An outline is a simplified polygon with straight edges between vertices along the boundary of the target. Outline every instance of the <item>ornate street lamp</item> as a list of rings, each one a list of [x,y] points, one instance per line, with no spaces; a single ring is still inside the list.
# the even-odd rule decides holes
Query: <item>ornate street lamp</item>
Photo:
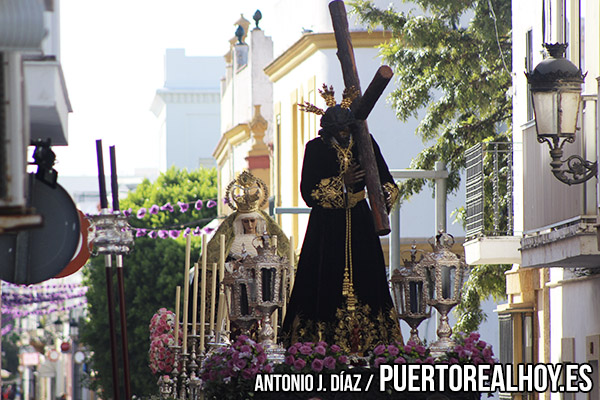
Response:
[[[410,250],[411,256],[411,260],[404,260],[404,266],[394,271],[391,280],[393,294],[396,308],[400,319],[404,320],[411,328],[411,335],[410,339],[416,343],[421,344],[418,334],[418,327],[421,322],[431,316],[431,310],[428,303],[429,287],[426,270],[416,259],[417,250],[414,244]]]
[[[439,357],[454,346],[454,341],[450,338],[452,331],[448,321],[448,315],[452,308],[460,302],[463,279],[468,265],[451,250],[455,242],[453,235],[442,232],[436,236],[435,244],[429,240],[434,252],[425,254],[419,263],[427,272],[429,283],[429,294],[428,303],[440,313],[437,334],[439,339],[430,346],[432,356]]]
[[[262,236],[258,237],[254,240],[255,244],[259,239],[262,243],[262,246],[254,244],[258,255],[249,259],[243,264],[253,272],[252,274],[255,278],[254,288],[256,292],[252,306],[256,308],[262,317],[262,325],[259,334],[259,341],[267,348],[271,347],[274,343],[275,337],[271,319],[271,314],[278,308],[283,306],[283,273],[288,266],[288,260],[284,257],[280,257],[277,253],[276,245],[271,245],[270,238],[266,233]]]
[[[566,160],[562,160],[564,142],[574,143],[577,129],[577,122],[581,107],[581,85],[584,81],[585,76],[580,69],[563,56],[568,45],[567,43],[543,44],[551,56],[540,62],[531,73],[525,73],[531,90],[536,123],[538,143],[548,143],[550,150],[552,172],[557,179],[569,185],[582,183],[597,175],[597,162],[590,162],[577,155],[570,156]]]

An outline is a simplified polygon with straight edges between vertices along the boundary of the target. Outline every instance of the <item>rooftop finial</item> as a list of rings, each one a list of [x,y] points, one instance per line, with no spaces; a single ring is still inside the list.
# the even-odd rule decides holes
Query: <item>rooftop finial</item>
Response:
[[[259,22],[262,18],[262,13],[257,9],[253,16],[253,18],[256,24],[256,29],[260,29],[259,26]]]
[[[242,38],[243,38],[245,32],[243,27],[240,25],[238,25],[238,27],[235,32],[235,36],[236,36],[238,40],[238,44],[243,44]]]

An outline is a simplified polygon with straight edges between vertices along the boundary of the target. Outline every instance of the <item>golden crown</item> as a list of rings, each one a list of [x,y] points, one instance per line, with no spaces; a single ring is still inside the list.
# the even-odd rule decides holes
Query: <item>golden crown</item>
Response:
[[[256,211],[264,207],[268,199],[269,193],[268,188],[262,180],[256,177],[249,171],[243,171],[236,179],[229,183],[226,189],[225,196],[226,201],[230,208],[241,213],[248,213]]]
[[[343,98],[340,104],[341,108],[349,108],[353,101],[357,98],[359,94],[359,90],[353,86],[349,87],[351,88],[346,88],[343,92]],[[323,83],[323,88],[318,90],[320,94],[325,101],[327,107],[333,107],[336,105],[335,94],[334,90],[332,86],[327,87],[327,85]],[[307,112],[311,112],[322,116],[325,112],[324,110],[308,102],[304,102],[304,104],[298,104],[301,110]]]

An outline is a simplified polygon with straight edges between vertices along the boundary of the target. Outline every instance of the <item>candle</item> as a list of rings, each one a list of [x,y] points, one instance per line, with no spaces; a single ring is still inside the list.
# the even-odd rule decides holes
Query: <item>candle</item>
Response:
[[[116,164],[115,146],[109,146],[110,157],[111,177],[111,189],[112,197],[113,211],[117,211],[120,210],[119,204],[118,189],[118,184]]]
[[[175,312],[176,315],[175,320],[175,326],[174,331],[175,331],[174,335],[175,339],[175,346],[178,346],[179,334],[179,326],[180,300],[181,286],[177,286],[176,289]]]
[[[97,161],[98,167],[99,192],[100,200],[100,206],[102,210],[108,208],[107,196],[106,189],[104,169],[102,149],[102,140],[96,140]]]
[[[217,263],[212,263],[212,274],[211,297],[211,304],[209,322],[210,320],[210,332],[214,334],[215,330],[214,329],[215,319],[216,297],[217,270]]]
[[[272,238],[272,245],[276,253],[277,249],[277,244],[278,246],[277,239],[277,235],[273,235]]]
[[[287,271],[285,268],[282,272],[282,279],[281,294],[283,299],[282,312],[282,322],[285,318],[286,311],[287,305]]]
[[[278,317],[279,311],[280,310],[276,309],[273,314],[272,319],[272,323],[274,331],[274,339],[275,343],[277,343],[278,327]]]
[[[225,300],[223,284],[222,284],[224,276],[225,266],[224,268],[225,258],[225,235],[221,234],[219,238],[220,240],[220,248],[219,271],[219,303],[217,315],[217,323],[216,330],[220,332],[223,328],[222,324],[225,316]]]
[[[183,281],[184,289],[183,317],[183,354],[187,354],[187,343],[188,321],[189,297],[189,258],[186,257],[185,261],[184,278],[184,283]],[[188,236],[188,242],[190,237]]]
[[[290,236],[289,240],[290,244],[289,254],[290,276],[290,293],[292,292],[294,284],[295,278],[295,257],[294,240],[293,236]]]
[[[198,288],[199,270],[197,262],[194,266],[193,294],[192,297],[192,335],[196,336],[197,328],[196,329],[197,322],[197,318],[198,296]],[[186,246],[186,261],[189,265],[190,261],[189,246]],[[189,245],[191,236],[189,234],[187,237],[187,242]]]
[[[205,261],[202,266],[202,274],[201,299],[202,299],[200,312],[201,316],[200,329],[200,352],[204,351],[205,334],[206,308],[206,271],[207,267]]]

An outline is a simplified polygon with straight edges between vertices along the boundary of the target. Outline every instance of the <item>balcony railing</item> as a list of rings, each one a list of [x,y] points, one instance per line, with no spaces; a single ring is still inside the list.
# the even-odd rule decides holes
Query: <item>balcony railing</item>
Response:
[[[466,151],[466,236],[467,240],[481,236],[511,236],[513,232],[513,194],[512,142],[488,142],[478,144]]]

